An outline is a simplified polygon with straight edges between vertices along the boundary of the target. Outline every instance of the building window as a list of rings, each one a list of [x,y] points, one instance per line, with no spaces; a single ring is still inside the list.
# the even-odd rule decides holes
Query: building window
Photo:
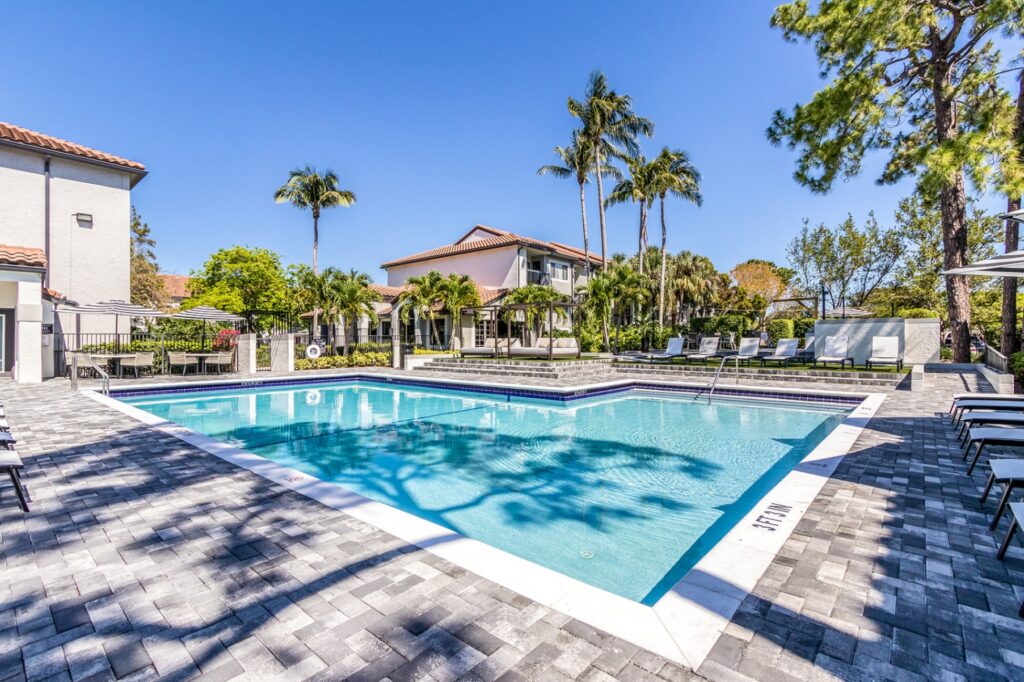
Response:
[[[496,328],[495,330],[496,320],[481,319],[476,322],[475,327],[475,339],[476,345],[480,346],[487,339],[495,337]]]
[[[551,262],[550,264],[550,274],[553,279],[567,281],[569,278],[569,266],[563,263]]]

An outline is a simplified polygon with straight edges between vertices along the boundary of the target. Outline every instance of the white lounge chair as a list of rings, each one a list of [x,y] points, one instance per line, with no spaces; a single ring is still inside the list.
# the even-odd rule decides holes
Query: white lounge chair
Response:
[[[853,358],[849,355],[849,340],[847,336],[843,335],[825,337],[824,348],[822,355],[815,357],[814,362],[815,368],[819,362],[827,367],[827,363],[840,364],[842,369],[845,365],[848,361],[853,367],[854,362]]]
[[[655,350],[647,353],[645,357],[653,362],[671,362],[674,358],[686,356],[683,348],[685,341],[682,337],[675,337],[668,339],[666,350]]]
[[[795,359],[801,360],[805,362],[809,360],[813,361],[815,356],[815,336],[812,332],[805,335],[805,336],[803,349],[799,350]]]
[[[700,360],[706,365],[708,359],[716,356],[719,349],[720,337],[716,336],[709,336],[701,339],[700,345],[697,351],[693,353],[689,353],[685,354],[684,358],[687,363],[691,360]]]
[[[760,338],[741,338],[738,350],[724,354],[723,357],[726,357],[737,362],[744,362],[749,366],[751,360],[759,358]]]
[[[872,346],[871,355],[865,363],[865,368],[869,369],[874,365],[879,365],[888,366],[895,365],[897,370],[901,370],[903,365],[903,359],[902,355],[899,351],[899,338],[895,336],[874,336],[872,339]]]
[[[799,339],[794,338],[780,339],[773,353],[760,357],[762,366],[769,362],[778,362],[785,366],[797,357]]]

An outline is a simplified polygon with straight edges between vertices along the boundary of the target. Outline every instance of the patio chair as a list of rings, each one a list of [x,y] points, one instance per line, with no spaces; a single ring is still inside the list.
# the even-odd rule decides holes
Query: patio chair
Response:
[[[977,445],[974,455],[966,473],[971,474],[981,455],[983,449],[987,446],[1024,447],[1024,428],[978,427],[969,429],[962,460],[966,460],[970,452],[972,445]]]
[[[198,369],[199,359],[195,357],[188,357],[185,352],[168,352],[170,373],[173,373],[175,367],[182,367],[182,376],[186,375],[189,368],[191,367],[194,369],[194,373],[198,373]]]
[[[738,350],[724,354],[722,355],[738,363],[742,361],[749,367],[751,360],[759,358],[760,338],[741,338]]]
[[[1003,512],[1008,504],[1013,490],[1020,487],[1024,487],[1024,459],[996,459],[989,462],[991,472],[980,500],[984,504],[994,484],[1002,484],[1003,492],[990,526],[990,530],[995,530]]]
[[[1013,396],[990,392],[966,392],[953,394],[951,404],[948,412],[952,414],[958,400],[966,400],[970,399],[985,400],[1004,400]],[[1024,398],[1024,394],[1020,397]]]
[[[28,512],[29,510],[27,490],[21,482],[19,471],[24,465],[18,453],[12,449],[7,451],[0,451],[0,472],[7,473],[15,490],[19,503],[19,505],[23,512]]]
[[[666,349],[662,350],[654,350],[646,354],[641,353],[641,357],[645,357],[652,362],[666,362],[671,363],[674,358],[680,357],[684,357],[685,353],[683,348],[685,341],[682,337],[673,337],[668,340]]]
[[[820,363],[827,368],[827,363],[840,364],[843,369],[848,361],[853,366],[853,359],[849,354],[849,340],[847,336],[843,335],[825,337],[824,349],[822,355],[815,357],[813,365],[815,368]]]
[[[717,336],[708,336],[702,338],[698,350],[693,353],[688,353],[684,355],[684,362],[689,363],[690,360],[700,360],[707,366],[707,360],[713,357],[718,353],[721,338]]]
[[[780,339],[773,353],[766,355],[760,357],[761,365],[764,366],[769,362],[779,362],[784,366],[788,366],[789,362],[795,359],[798,351],[797,347],[799,340],[795,338]]]
[[[230,351],[223,351],[206,359],[206,367],[208,371],[211,367],[215,368],[217,373],[219,374],[223,372],[225,367],[230,371],[233,366],[233,353]]]
[[[134,358],[126,358],[121,361],[121,367],[122,373],[128,369],[134,370],[135,377],[140,378],[140,370],[148,370],[152,375],[155,352],[140,352],[135,354]]]
[[[10,431],[0,432],[0,446],[7,450],[14,450],[17,442],[13,435]]]
[[[865,363],[865,369],[869,369],[874,365],[879,365],[888,366],[895,365],[898,371],[902,369],[903,363],[903,359],[902,355],[899,351],[899,338],[895,336],[874,336],[872,339],[872,346],[871,355]]]

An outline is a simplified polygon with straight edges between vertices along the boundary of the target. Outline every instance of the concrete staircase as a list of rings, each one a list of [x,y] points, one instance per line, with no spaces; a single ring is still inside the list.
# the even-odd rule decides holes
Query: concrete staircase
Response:
[[[739,371],[739,382],[744,383],[763,381],[805,383],[825,383],[848,387],[871,387],[894,388],[910,375],[884,372],[843,372],[826,370],[747,367],[740,366]],[[640,380],[644,378],[655,379],[671,379],[707,382],[711,380],[718,368],[718,362],[712,363],[707,366],[697,365],[663,365],[656,364],[616,365],[618,377],[629,377]],[[727,363],[719,380],[719,385],[725,386],[736,381],[737,372],[734,366]]]
[[[435,359],[415,369],[466,376],[494,376],[513,380],[517,378],[576,379],[606,380],[610,378],[617,378],[610,360],[598,359],[547,361],[543,360],[497,360],[491,359],[446,357]]]

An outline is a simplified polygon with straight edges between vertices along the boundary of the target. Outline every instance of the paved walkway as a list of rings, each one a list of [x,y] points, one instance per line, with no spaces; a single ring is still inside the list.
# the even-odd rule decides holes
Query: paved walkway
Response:
[[[0,386],[24,458],[34,503],[31,515],[18,513],[9,487],[0,483],[0,679],[219,679],[496,680],[686,680],[697,675],[476,576],[351,518],[145,427],[69,390],[60,379],[37,387]],[[995,560],[996,536],[986,528],[995,502],[978,503],[985,467],[966,477],[944,414],[950,392],[975,388],[975,375],[930,374],[926,391],[890,395],[698,672],[711,679],[1024,679],[1024,621],[1015,616],[1024,594],[1024,551],[1017,544],[1004,563]]]

